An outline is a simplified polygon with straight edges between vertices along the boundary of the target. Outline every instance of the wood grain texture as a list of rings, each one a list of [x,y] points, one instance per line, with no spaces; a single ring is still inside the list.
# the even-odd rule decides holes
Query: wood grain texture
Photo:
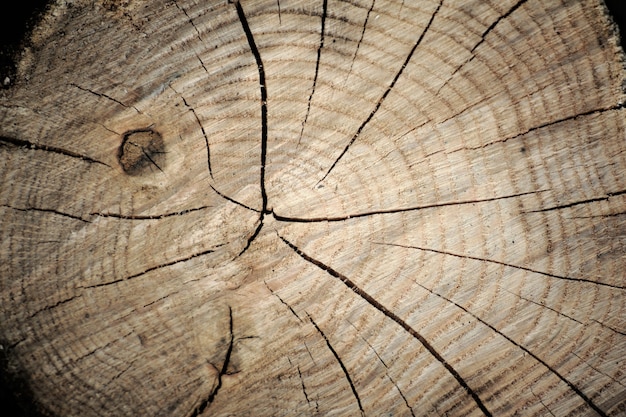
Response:
[[[432,1],[309,1],[61,0],[48,11],[23,56],[16,85],[0,92],[0,341],[11,371],[24,378],[43,414],[52,416],[76,416],[485,415],[620,415],[626,413],[626,127],[624,55],[602,2],[594,0]]]

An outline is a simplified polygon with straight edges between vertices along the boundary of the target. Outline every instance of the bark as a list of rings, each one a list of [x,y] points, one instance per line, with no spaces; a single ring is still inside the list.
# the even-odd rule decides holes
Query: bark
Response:
[[[603,3],[597,0],[429,1],[219,1],[59,0],[43,18],[20,62],[15,84],[0,93],[0,334],[4,368],[22,381],[41,412],[49,416],[351,415],[618,415],[626,412],[626,176],[625,57]]]

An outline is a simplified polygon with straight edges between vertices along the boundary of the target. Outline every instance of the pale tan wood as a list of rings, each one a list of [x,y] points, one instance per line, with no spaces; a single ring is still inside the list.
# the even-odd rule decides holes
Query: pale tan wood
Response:
[[[11,370],[26,381],[40,409],[53,416],[340,415],[618,415],[626,413],[626,240],[626,129],[624,53],[601,1],[281,1],[233,2],[78,0],[54,4],[33,36],[33,47],[24,52],[16,84],[0,96],[0,337]]]

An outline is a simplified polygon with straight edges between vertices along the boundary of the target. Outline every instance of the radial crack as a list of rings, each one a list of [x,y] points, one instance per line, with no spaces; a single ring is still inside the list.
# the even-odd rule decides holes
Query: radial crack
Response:
[[[610,379],[614,382],[623,387],[626,387],[621,381],[597,368],[592,365],[586,360],[575,352],[571,352],[572,356],[573,355],[577,358],[583,363],[587,366],[592,369],[599,374],[600,374]]]
[[[188,14],[186,10],[180,6],[176,0],[173,0],[173,2],[178,9],[185,14],[189,22],[194,29],[196,31],[197,35],[201,42],[204,42],[198,29],[194,23],[192,19]]]
[[[191,255],[184,258],[181,258],[151,267],[143,271],[130,276],[124,278],[120,278],[112,281],[86,286],[83,288],[95,288],[107,286],[139,277],[148,273],[155,270],[165,268],[179,263],[183,263],[188,261],[194,258],[207,255],[214,252],[216,248],[220,246],[224,246],[224,244],[220,244],[211,249],[207,250],[197,253]]]
[[[33,211],[35,212],[50,213],[61,216],[87,223],[91,223],[91,221],[83,219],[82,217],[66,213],[54,209],[34,208],[36,207],[19,208],[2,204],[0,207],[2,207],[18,211],[27,212]]]
[[[193,20],[182,6],[180,6],[176,0],[173,0],[173,2],[178,9],[186,16],[189,22],[194,29],[200,42],[203,43],[204,41],[202,38],[199,30],[193,21]],[[208,71],[203,61],[198,54],[194,52],[195,55],[205,72],[208,74]]]
[[[258,225],[252,235],[250,235],[245,246],[242,250],[237,256],[238,257],[244,254],[248,249],[252,243],[259,234],[263,226],[263,223],[264,215],[262,212],[258,221]]]
[[[143,305],[143,308],[146,308],[159,302],[160,301],[167,299],[171,296],[176,294],[180,292],[179,291],[175,291],[171,293],[170,293],[152,301],[148,303]]]
[[[457,382],[472,398],[483,413],[487,416],[492,416],[478,395],[467,383],[461,376],[455,368],[451,366],[431,344],[419,333],[397,315],[382,304],[369,294],[363,290],[347,277],[341,274],[330,267],[306,254],[293,244],[281,236],[279,236],[282,241],[304,260],[322,270],[340,281],[348,288],[374,308],[397,324],[419,342],[448,372]]]
[[[84,155],[75,152],[60,148],[46,145],[38,144],[28,141],[19,139],[0,136],[0,143],[3,143],[13,145],[17,147],[32,150],[39,150],[58,154],[74,158],[77,158],[90,163],[95,163],[103,165],[111,168],[111,166],[105,163]]]
[[[248,206],[226,195],[222,193],[218,190],[212,185],[209,187],[221,197],[248,210],[253,211],[257,213],[261,213],[261,211]]]
[[[124,103],[110,96],[103,93],[100,93],[73,83],[68,84],[80,90],[109,100],[125,108],[127,108],[131,107],[141,114],[141,113],[136,107],[127,105]]]
[[[185,98],[181,95],[184,105],[191,111],[195,118],[200,128],[202,133],[205,140],[205,145],[207,152],[207,162],[209,173],[212,180],[213,176],[211,164],[211,155],[208,137],[202,124],[194,108],[188,104]],[[171,86],[169,87],[174,89]]]
[[[410,406],[406,397],[400,388],[394,380],[389,373],[389,367],[381,357],[373,346],[359,333],[359,337],[365,342],[374,353],[378,359],[382,364],[384,366],[386,375],[393,385],[394,385],[410,412],[412,417],[416,417],[411,406]],[[358,329],[352,322],[348,321],[348,322],[358,333]]]
[[[436,253],[444,255],[490,263],[525,271],[541,275],[552,278],[568,281],[587,283],[614,289],[626,289],[626,286],[620,286],[582,278],[577,278],[554,274],[549,273],[518,265],[508,263],[501,261],[491,259],[472,256],[434,249],[408,245],[404,245],[381,242],[373,242],[371,243],[382,245],[400,247],[407,249],[414,249],[427,252]]]
[[[522,296],[522,295],[514,293],[505,288],[504,289],[504,290],[513,295],[525,301],[529,302],[538,306],[552,311],[556,313],[561,316],[562,316],[579,324],[583,325],[584,324],[580,321],[555,309],[550,307],[546,305],[532,300]]]
[[[596,215],[582,216],[575,216],[569,217],[566,219],[576,219],[597,218],[607,218],[621,216],[626,214],[626,211],[622,212],[618,212],[605,214]]]
[[[198,54],[194,52],[194,53],[196,57],[200,63],[204,71],[208,74],[209,72],[205,65],[205,64],[201,58]]]
[[[544,408],[549,412],[551,416],[555,417],[555,416],[552,412],[546,405],[543,401],[542,398],[537,395],[533,392],[532,385],[530,388],[529,386],[532,395],[539,400],[539,401]]]
[[[303,393],[308,404],[311,405],[311,401],[308,396],[302,375],[302,374],[298,365],[297,368],[297,369],[301,384],[302,390]]]
[[[314,365],[317,365],[317,363],[306,343],[307,342],[303,342],[304,345],[306,350]]]
[[[46,306],[45,307],[41,309],[36,311],[29,316],[29,318],[33,318],[34,317],[38,314],[42,312],[50,310],[81,297],[83,295],[81,294],[77,294],[66,299],[58,301],[54,304]]]
[[[229,344],[222,367],[218,372],[218,381],[216,386],[212,390],[208,397],[202,401],[194,411],[191,416],[196,417],[204,412],[208,405],[210,405],[214,400],[219,391],[222,386],[222,379],[223,375],[227,374],[227,370],[230,362],[231,355],[233,350],[234,343],[233,320],[232,309],[229,305],[229,323],[230,339]]]
[[[344,221],[352,219],[384,214],[394,214],[413,211],[451,206],[464,205],[489,202],[505,199],[514,198],[523,196],[548,191],[546,190],[533,191],[482,199],[436,203],[417,206],[393,209],[377,210],[352,214],[348,215],[333,217],[323,217],[303,218],[283,216],[273,213],[274,218],[278,221],[303,223],[332,222]]]
[[[438,297],[455,306],[481,323],[489,328],[495,333],[503,337],[509,342],[529,355],[545,367],[562,381],[569,386],[571,390],[575,392],[584,402],[601,416],[607,416],[607,414],[601,409],[576,386],[543,360],[527,348],[513,340],[513,339],[500,331],[492,325],[479,317],[475,314],[448,298],[424,286],[416,281],[416,284],[430,293]]]
[[[366,119],[361,124],[349,142],[341,153],[336,159],[326,173],[318,183],[324,181],[334,168],[347,152],[350,147],[357,139],[365,127],[372,119],[380,108],[383,103],[396,84],[424,37],[433,22],[435,17],[442,6],[444,0],[441,1],[434,12],[431,16],[429,21],[412,48],[404,62],[390,84]]]
[[[585,204],[602,201],[607,201],[611,197],[626,194],[626,190],[622,190],[620,191],[607,193],[606,196],[593,198],[569,203],[561,205],[546,208],[535,210],[524,211],[523,213],[533,213],[544,212],[563,209]]]
[[[585,116],[601,114],[606,112],[619,110],[625,107],[626,104],[620,104],[604,108],[594,109],[585,112],[579,113],[541,124],[530,128],[525,131],[503,139],[499,139],[494,141],[475,146],[462,147],[446,153],[452,153],[464,150],[477,150],[498,143],[504,143],[510,140],[513,140],[538,130],[565,122],[577,119],[579,117],[585,117]],[[472,106],[455,115],[450,117],[441,123],[444,123],[448,120],[452,119],[469,110]]]
[[[626,336],[626,332],[618,330],[606,324],[595,319],[591,320],[593,321],[600,325],[601,326],[606,328],[614,332],[623,336]]]
[[[261,96],[261,157],[260,180],[260,186],[262,198],[262,213],[268,213],[267,207],[268,199],[265,187],[265,176],[267,149],[268,132],[267,109],[267,99],[268,101],[264,66],[258,48],[255,42],[254,37],[248,23],[242,6],[240,1],[234,1],[238,16],[247,40],[251,51],[254,56],[257,65],[259,76],[259,84]]]
[[[321,52],[324,45],[325,29],[325,25],[327,13],[328,0],[323,0],[323,7],[321,19],[320,40],[319,45],[317,50],[317,54],[314,77],[311,92],[309,96],[308,101],[307,109],[305,117],[302,123],[301,130],[298,141],[297,145],[299,145],[302,139],[304,130],[310,113],[312,99],[315,92],[318,77],[319,67],[321,59]]]
[[[361,415],[364,415],[364,411],[357,391],[346,367],[343,363],[338,354],[331,344],[327,337],[316,323],[311,316],[307,314],[310,321],[314,326],[318,332],[324,339],[329,349],[334,356],[344,373],[354,395],[356,399]]]
[[[127,364],[125,368],[118,372],[119,373],[110,378],[109,382],[104,386],[106,387],[111,383],[112,383],[118,379],[129,370],[134,367],[134,366],[138,359],[134,359]]]
[[[287,303],[273,290],[269,286],[265,280],[264,283],[265,285],[271,293],[273,295],[278,298],[279,301],[288,308],[293,315],[301,322],[302,322],[302,320],[292,307]]]
[[[485,41],[487,35],[503,20],[507,18],[521,6],[528,1],[526,0],[520,0],[515,4],[504,14],[497,19],[482,33],[481,38],[474,46],[470,51],[471,57],[467,59],[457,67],[444,83],[437,91],[435,95],[438,95],[441,90],[445,87],[458,71],[459,71],[467,64],[473,60],[475,56],[474,53],[477,48]]]
[[[358,42],[354,53],[348,73],[344,81],[344,86],[351,73],[362,42],[363,41],[370,15],[373,10],[374,6],[375,6],[376,0],[372,0],[372,2],[365,19],[363,24],[363,28]]]
[[[111,340],[104,345],[103,346],[99,346],[86,353],[81,355],[80,358],[83,359],[88,357],[94,354],[98,351],[102,351],[108,348],[112,345],[116,343],[118,343],[122,340],[125,339],[131,335],[136,331],[132,330],[127,333],[121,336],[119,336]]]
[[[187,209],[176,212],[172,212],[156,215],[127,215],[112,213],[107,213],[93,212],[89,215],[96,216],[106,218],[115,218],[125,220],[157,220],[172,217],[184,215],[193,212],[208,209],[214,206],[203,206],[201,207]]]

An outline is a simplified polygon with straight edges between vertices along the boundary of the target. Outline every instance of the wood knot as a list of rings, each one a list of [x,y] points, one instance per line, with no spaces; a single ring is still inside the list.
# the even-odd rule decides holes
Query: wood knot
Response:
[[[118,154],[118,159],[122,168],[126,174],[135,176],[152,173],[156,170],[163,172],[163,168],[165,163],[165,149],[163,139],[159,132],[149,129],[138,129],[124,133]]]

